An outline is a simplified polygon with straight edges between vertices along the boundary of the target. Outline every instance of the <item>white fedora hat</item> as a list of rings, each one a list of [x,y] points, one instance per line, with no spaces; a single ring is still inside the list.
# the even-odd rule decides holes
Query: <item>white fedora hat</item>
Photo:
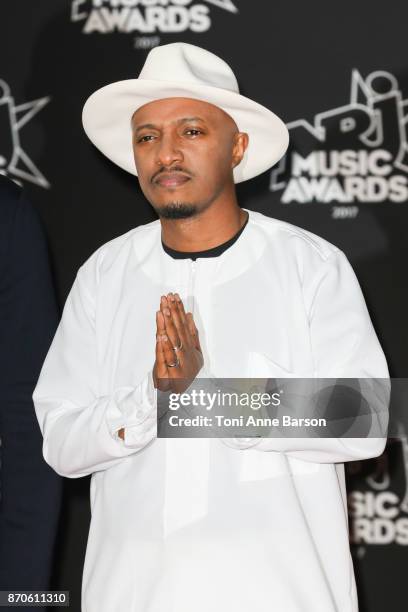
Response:
[[[82,119],[84,130],[95,146],[112,161],[128,172],[137,175],[133,156],[131,118],[134,112],[141,106],[155,100],[172,97],[187,97],[211,103],[221,108],[233,118],[239,130],[249,134],[248,147],[241,162],[233,170],[235,184],[247,180],[265,171],[277,162],[286,152],[289,141],[289,133],[283,121],[269,109],[240,94],[236,77],[228,64],[216,55],[200,47],[186,43],[178,42],[155,47],[149,53],[138,78],[119,81],[100,88],[88,98],[83,108]]]

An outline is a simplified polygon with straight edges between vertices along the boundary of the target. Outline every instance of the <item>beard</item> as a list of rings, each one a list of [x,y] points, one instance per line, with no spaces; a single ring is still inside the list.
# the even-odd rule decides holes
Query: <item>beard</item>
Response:
[[[198,212],[197,206],[194,204],[182,202],[172,202],[164,206],[155,206],[155,210],[159,217],[167,219],[183,219],[191,217],[197,214]]]

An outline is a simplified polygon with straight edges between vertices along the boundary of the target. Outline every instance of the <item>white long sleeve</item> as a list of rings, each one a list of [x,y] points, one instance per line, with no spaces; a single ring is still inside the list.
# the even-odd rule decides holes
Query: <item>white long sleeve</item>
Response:
[[[383,433],[383,437],[349,438],[344,437],[330,438],[311,437],[307,438],[282,437],[264,438],[257,442],[251,438],[223,439],[224,444],[240,449],[251,448],[261,451],[279,451],[302,460],[320,463],[343,462],[370,458],[380,455],[385,448],[388,423],[388,404],[390,388],[388,368],[384,355],[373,327],[359,283],[353,269],[344,253],[337,248],[326,261],[314,283],[316,287],[309,312],[310,339],[314,362],[315,377],[319,379],[328,378],[333,379],[344,378],[364,379],[364,395],[370,407],[374,431]]]
[[[157,410],[157,392],[154,387],[151,370],[133,385],[118,388],[109,396],[98,396],[98,385],[97,348],[95,328],[96,322],[94,291],[86,286],[85,277],[91,278],[84,265],[79,270],[65,305],[62,318],[42,368],[33,397],[37,417],[43,436],[43,454],[46,461],[58,474],[72,478],[77,478],[111,467],[145,446],[156,436]],[[125,440],[121,439],[116,432],[125,427]]]

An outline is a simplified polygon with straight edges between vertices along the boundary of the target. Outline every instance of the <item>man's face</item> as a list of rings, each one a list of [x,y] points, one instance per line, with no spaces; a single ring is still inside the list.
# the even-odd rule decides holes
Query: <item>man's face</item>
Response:
[[[138,109],[132,117],[133,145],[134,158],[141,188],[144,194],[159,216],[166,218],[187,218],[203,211],[226,189],[230,189],[234,182],[232,171],[242,158],[248,143],[248,136],[244,133],[240,133],[233,119],[219,107],[203,101],[186,98],[165,98],[148,103]]]

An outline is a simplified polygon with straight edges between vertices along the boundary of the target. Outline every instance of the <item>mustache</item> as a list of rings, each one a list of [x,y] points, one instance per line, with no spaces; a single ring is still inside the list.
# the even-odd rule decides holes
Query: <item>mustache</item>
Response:
[[[180,166],[176,166],[169,168],[163,167],[151,177],[151,182],[155,182],[158,177],[163,173],[167,174],[170,173],[170,174],[174,172],[181,172],[189,176],[192,176],[192,173]]]

